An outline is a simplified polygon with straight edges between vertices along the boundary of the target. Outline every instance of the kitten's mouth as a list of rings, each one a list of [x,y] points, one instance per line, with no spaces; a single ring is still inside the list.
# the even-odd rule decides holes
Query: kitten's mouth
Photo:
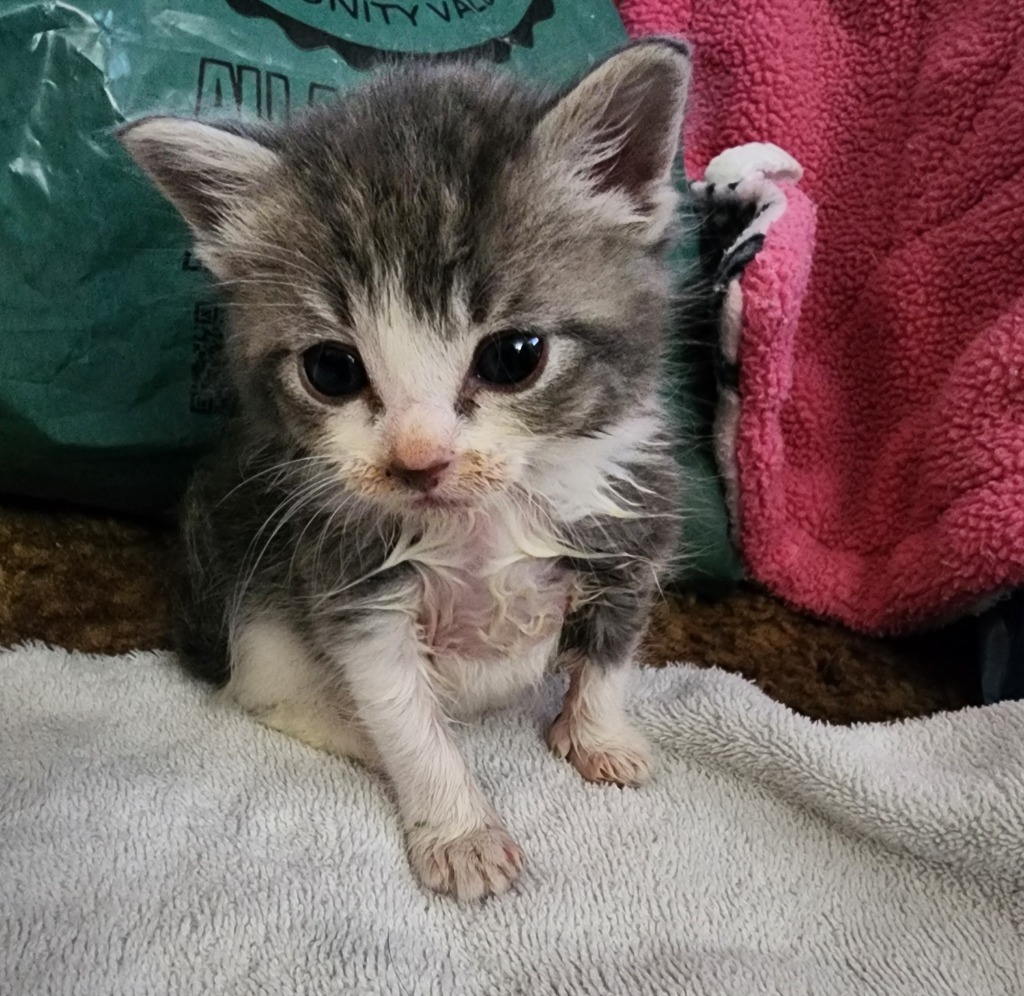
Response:
[[[417,510],[446,511],[464,510],[472,505],[469,500],[427,493],[414,498],[411,503],[413,508]]]

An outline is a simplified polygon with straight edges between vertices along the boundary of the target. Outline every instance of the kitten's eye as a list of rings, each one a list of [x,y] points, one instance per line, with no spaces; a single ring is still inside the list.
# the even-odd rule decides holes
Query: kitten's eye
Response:
[[[307,382],[317,393],[329,398],[342,398],[358,394],[368,383],[366,371],[358,354],[354,349],[340,344],[323,342],[307,349],[302,356],[303,368]]]
[[[478,352],[473,372],[478,379],[486,384],[505,388],[523,386],[540,370],[545,354],[544,338],[528,332],[506,332],[497,335],[485,341]]]

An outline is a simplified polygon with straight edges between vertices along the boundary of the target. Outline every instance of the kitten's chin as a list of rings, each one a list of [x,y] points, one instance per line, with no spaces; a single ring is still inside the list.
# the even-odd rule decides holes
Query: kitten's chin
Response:
[[[425,494],[407,495],[394,493],[384,496],[374,495],[369,502],[379,510],[387,515],[409,520],[424,519],[438,520],[444,518],[470,515],[474,512],[484,509],[488,504],[486,500],[479,497],[466,497],[455,495]]]
[[[391,515],[412,519],[420,518],[435,519],[471,515],[477,512],[485,512],[492,508],[496,502],[500,502],[505,492],[497,489],[469,494],[459,493],[458,489],[441,489],[424,493],[403,492],[395,489],[387,493],[375,495],[370,499],[377,507]]]
[[[480,502],[467,499],[443,495],[424,494],[411,499],[408,504],[411,511],[421,514],[435,514],[465,512],[479,506]]]

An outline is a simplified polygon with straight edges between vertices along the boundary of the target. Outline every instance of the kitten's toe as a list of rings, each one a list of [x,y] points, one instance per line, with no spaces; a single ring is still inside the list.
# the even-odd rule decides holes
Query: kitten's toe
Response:
[[[410,860],[415,871],[426,885],[437,892],[451,894],[461,901],[471,901],[505,892],[520,875],[523,863],[522,851],[503,827],[484,827],[452,839],[443,839],[436,829],[416,828],[409,835]]]
[[[563,759],[568,758],[573,749],[573,742],[570,733],[570,724],[566,712],[562,712],[552,724],[547,733],[546,740],[549,747],[556,756]]]
[[[579,724],[574,726],[564,712],[552,724],[547,736],[548,745],[557,756],[568,759],[586,780],[598,783],[610,783],[625,787],[637,787],[649,780],[651,763],[650,751],[642,735],[629,728],[611,731],[593,729]]]
[[[592,782],[614,784],[623,787],[637,787],[648,781],[650,776],[650,756],[646,748],[632,745],[591,752],[575,752],[571,759],[573,764],[585,779]]]

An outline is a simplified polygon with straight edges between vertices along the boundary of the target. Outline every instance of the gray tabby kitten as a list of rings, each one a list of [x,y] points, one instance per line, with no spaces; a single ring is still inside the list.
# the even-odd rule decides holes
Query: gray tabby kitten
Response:
[[[463,67],[419,66],[387,71],[337,101],[280,126],[250,127],[153,116],[125,126],[120,141],[190,224],[200,258],[219,280],[231,309],[226,350],[240,409],[224,444],[193,481],[184,510],[191,582],[181,648],[196,669],[269,727],[382,770],[395,788],[413,868],[429,887],[467,900],[505,891],[521,872],[522,854],[461,757],[451,721],[500,704],[538,681],[557,656],[571,675],[564,708],[547,733],[550,747],[592,781],[636,786],[648,776],[649,751],[624,714],[624,689],[657,586],[675,542],[678,481],[669,425],[659,396],[670,294],[664,255],[677,203],[670,172],[677,149],[690,70],[689,51],[675,42],[655,40],[628,46],[556,96],[504,75]]]

